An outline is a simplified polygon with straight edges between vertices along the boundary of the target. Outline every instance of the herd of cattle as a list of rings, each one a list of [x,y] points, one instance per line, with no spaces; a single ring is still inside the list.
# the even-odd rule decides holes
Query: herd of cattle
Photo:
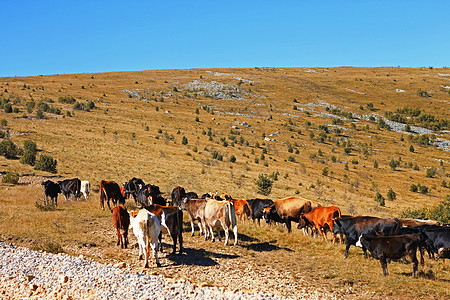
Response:
[[[450,227],[431,220],[384,218],[369,216],[356,216],[342,215],[340,209],[335,206],[325,207],[311,200],[299,197],[290,197],[273,201],[269,199],[234,200],[229,195],[205,194],[200,197],[194,192],[187,192],[181,187],[176,187],[172,192],[169,205],[162,195],[158,186],[144,183],[142,179],[134,178],[120,186],[114,181],[100,181],[99,187],[100,199],[100,207],[104,210],[105,201],[112,213],[113,222],[117,232],[117,244],[126,249],[128,242],[128,229],[131,228],[138,241],[139,249],[139,258],[145,260],[145,267],[148,267],[149,246],[151,247],[157,266],[160,266],[157,251],[162,247],[161,240],[163,233],[172,237],[174,255],[179,243],[179,253],[183,253],[183,239],[182,235],[183,211],[189,216],[192,236],[194,234],[196,221],[201,234],[207,239],[215,240],[214,228],[220,241],[220,228],[224,229],[226,246],[229,238],[229,230],[233,230],[235,246],[238,241],[236,215],[242,219],[250,218],[259,225],[262,218],[268,223],[283,223],[291,233],[291,222],[296,222],[299,229],[303,229],[304,234],[319,235],[327,241],[327,230],[333,234],[332,240],[333,244],[338,239],[342,243],[346,242],[345,259],[351,245],[361,247],[367,259],[367,249],[374,258],[379,260],[384,274],[388,276],[387,263],[391,260],[409,256],[413,267],[413,276],[417,277],[418,263],[416,254],[419,249],[422,266],[424,249],[428,252],[429,257],[450,258]],[[89,182],[73,178],[55,183],[49,180],[42,183],[46,201],[50,200],[56,206],[58,194],[62,193],[67,201],[71,198],[78,199],[83,195],[87,200],[90,190]],[[132,196],[139,211],[128,211],[123,204]],[[111,211],[110,199],[114,207]]]

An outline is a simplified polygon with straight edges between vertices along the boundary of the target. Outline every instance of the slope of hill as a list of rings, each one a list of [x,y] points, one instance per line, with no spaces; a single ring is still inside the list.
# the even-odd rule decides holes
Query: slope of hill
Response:
[[[97,198],[79,208],[70,202],[64,211],[50,212],[37,221],[28,218],[37,211],[33,205],[37,197],[42,197],[42,188],[37,186],[44,177],[66,178],[78,177],[95,185],[102,179],[124,182],[133,177],[140,177],[146,182],[158,185],[167,195],[177,184],[200,194],[211,191],[226,192],[236,198],[258,197],[255,181],[259,174],[269,174],[275,179],[270,197],[274,199],[298,194],[326,205],[338,205],[345,214],[361,214],[398,217],[405,209],[436,205],[450,193],[449,186],[450,139],[448,117],[450,113],[450,72],[446,69],[412,68],[265,68],[166,70],[0,78],[2,132],[21,148],[27,139],[36,142],[40,154],[50,155],[57,160],[57,175],[38,171],[16,159],[0,158],[0,172],[18,171],[23,185],[3,186],[6,211],[0,214],[3,235],[8,238],[29,237],[34,233],[43,238],[78,240],[76,236],[62,237],[73,229],[59,221],[69,211],[87,212],[90,222],[95,218],[110,218],[98,209]],[[427,187],[426,193],[410,191],[413,184]],[[383,206],[373,199],[378,192],[387,199]],[[395,193],[395,200],[389,201],[387,194],[391,188]],[[24,225],[13,229],[8,225],[13,220]]]

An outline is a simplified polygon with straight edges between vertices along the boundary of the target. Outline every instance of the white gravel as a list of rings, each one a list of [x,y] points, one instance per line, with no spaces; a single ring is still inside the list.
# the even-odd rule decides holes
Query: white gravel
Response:
[[[134,299],[279,299],[268,295],[225,291],[215,287],[201,286],[181,281],[170,281],[161,276],[149,275],[136,272],[128,268],[120,268],[91,261],[78,257],[69,256],[63,253],[55,254],[32,250],[0,242],[0,299]]]

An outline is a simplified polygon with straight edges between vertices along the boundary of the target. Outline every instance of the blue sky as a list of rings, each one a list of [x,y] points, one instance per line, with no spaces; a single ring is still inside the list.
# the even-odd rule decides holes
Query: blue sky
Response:
[[[22,76],[158,69],[169,69],[266,66],[275,67],[386,66],[419,67],[424,66],[442,67],[450,65],[450,1],[382,1],[311,1],[213,1],[82,1],[40,1],[2,0],[0,14],[0,76]]]

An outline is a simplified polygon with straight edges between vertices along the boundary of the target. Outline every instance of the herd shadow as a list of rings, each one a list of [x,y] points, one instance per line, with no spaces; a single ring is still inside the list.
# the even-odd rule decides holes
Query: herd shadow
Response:
[[[227,259],[235,259],[240,257],[239,255],[235,255],[218,253],[213,252],[203,249],[196,249],[187,247],[189,248],[183,248],[183,254],[167,254],[166,258],[174,263],[174,265],[182,265],[205,266],[215,266],[220,264],[212,258]]]

